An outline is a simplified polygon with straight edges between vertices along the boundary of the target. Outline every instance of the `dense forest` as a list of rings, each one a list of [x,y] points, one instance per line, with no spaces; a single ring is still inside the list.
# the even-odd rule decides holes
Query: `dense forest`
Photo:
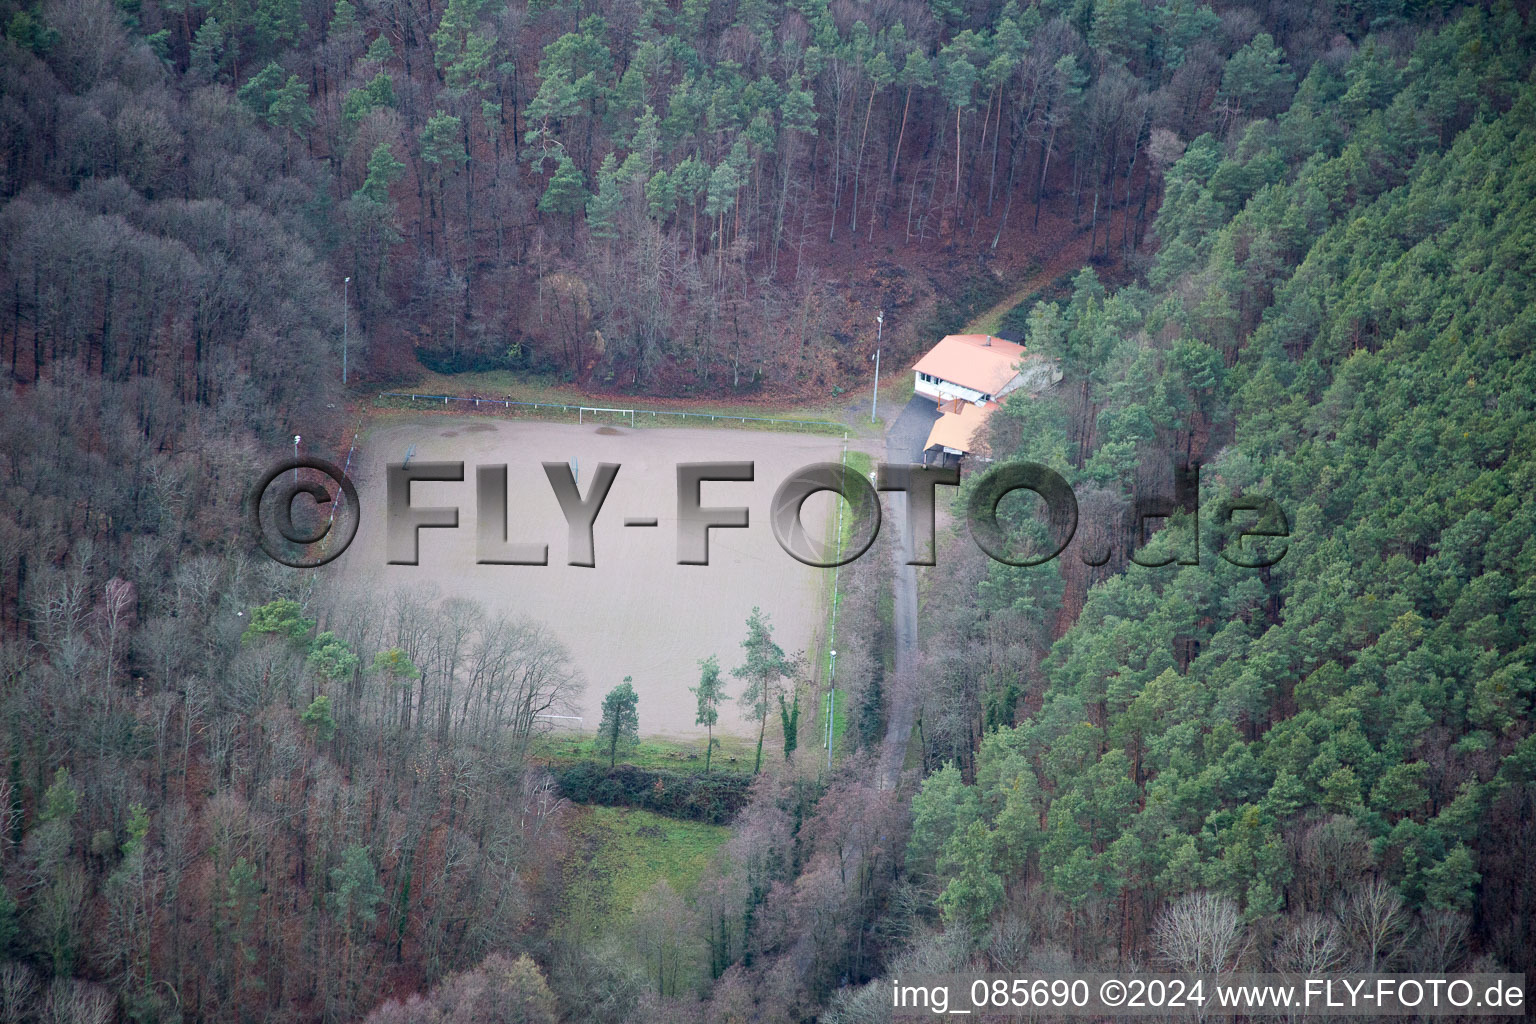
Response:
[[[1201,4],[1019,5],[792,3],[626,2],[589,10],[576,3],[316,4],[290,0],[205,5],[136,1],[19,9],[9,15],[4,195],[73,196],[69,231],[41,240],[36,217],[12,215],[13,289],[6,352],[14,374],[35,380],[59,356],[149,374],[173,348],[218,343],[228,301],[212,296],[161,324],[138,328],[153,295],[190,273],[180,252],[137,255],[133,249],[180,238],[199,256],[223,228],[209,202],[267,215],[218,247],[226,257],[257,240],[289,255],[274,270],[311,328],[328,327],[348,303],[380,373],[398,372],[416,354],[436,369],[499,367],[554,371],[604,386],[709,389],[832,383],[864,354],[846,343],[883,306],[907,351],[925,344],[937,298],[983,286],[1087,230],[1080,256],[1107,259],[1134,248],[1147,228],[1157,177],[1181,140],[1278,112],[1294,75],[1281,47],[1307,63],[1362,32],[1367,13],[1341,10],[1328,26],[1295,9],[1217,11]],[[155,264],[149,278],[117,280],[116,259]],[[93,320],[67,328],[49,314],[71,308]],[[112,216],[126,220],[111,243],[94,239]],[[96,267],[86,275],[54,271],[79,258]],[[313,282],[310,254],[330,271]],[[273,332],[290,321],[258,317]]]
[[[511,0],[0,0],[0,752],[0,1018],[24,1021],[884,1021],[893,973],[1194,966],[1265,969],[1533,969],[1536,741],[1530,734],[1536,565],[1536,320],[1536,32],[1520,5],[1370,2],[819,0]],[[703,397],[826,395],[867,375],[869,321],[883,308],[892,363],[1033,279],[1005,322],[1065,373],[1049,393],[1010,398],[989,425],[992,454],[1055,467],[1078,493],[1082,550],[1029,569],[988,561],[960,528],[940,537],[942,571],[923,576],[920,671],[892,672],[888,542],[844,570],[837,677],[852,702],[835,765],[808,749],[769,754],[696,886],[645,892],[623,937],[564,926],[573,808],[534,751],[537,715],[569,708],[583,684],[547,626],[427,592],[341,595],[263,557],[238,530],[246,486],[300,432],[344,453],[363,395],[340,386],[344,331],[355,385],[490,368],[604,392]],[[1213,508],[1252,493],[1272,498],[1288,519],[1283,559],[1257,570],[1217,558]],[[891,706],[916,706],[914,765],[898,788],[881,788],[874,767]],[[1175,514],[1143,544],[1131,497],[1168,488],[1199,464],[1199,515]],[[1007,506],[1015,531],[1037,534],[1027,506]]]
[[[1532,675],[1531,389],[1536,358],[1531,307],[1536,107],[1528,26],[1508,8],[1468,14],[1398,50],[1369,42],[1346,60],[1314,63],[1285,114],[1247,126],[1225,146],[1201,136],[1170,169],[1156,230],[1160,246],[1142,284],[1111,291],[1084,269],[1067,300],[1028,311],[1030,340],[1058,354],[1075,384],[1056,402],[1008,403],[995,441],[1016,454],[1064,467],[1119,547],[1085,589],[1065,571],[988,566],[944,595],[956,614],[938,624],[928,646],[948,681],[924,713],[933,772],[915,799],[907,871],[927,880],[946,925],[1095,963],[1188,946],[1178,931],[1204,928],[1276,970],[1365,963],[1435,971],[1475,962],[1528,969],[1535,943],[1529,849],[1536,746],[1528,725]],[[1140,477],[1167,475],[1170,458],[1203,463],[1203,516],[1226,495],[1263,492],[1289,516],[1288,551],[1268,570],[1239,569],[1203,549],[1189,518],[1176,519],[1137,560],[1164,567],[1127,566],[1118,513]],[[984,659],[954,655],[956,630],[988,652]]]

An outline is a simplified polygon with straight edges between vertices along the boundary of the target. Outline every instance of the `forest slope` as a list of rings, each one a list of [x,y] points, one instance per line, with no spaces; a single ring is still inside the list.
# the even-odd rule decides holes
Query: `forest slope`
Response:
[[[1085,272],[1069,304],[1036,308],[1032,339],[1052,337],[1070,372],[1059,401],[1007,404],[1022,426],[1017,454],[1065,467],[1119,551],[1067,630],[1023,681],[1018,722],[1003,719],[960,764],[929,777],[916,801],[915,865],[936,872],[945,921],[987,929],[1027,919],[1037,938],[1092,960],[1132,955],[1158,932],[1158,909],[1183,895],[1208,891],[1230,900],[1255,942],[1252,960],[1285,970],[1326,944],[1337,962],[1446,970],[1481,956],[1526,970],[1536,941],[1528,865],[1536,747],[1527,716],[1533,691],[1536,446],[1536,268],[1530,241],[1536,222],[1536,105],[1528,25],[1504,8],[1468,14],[1397,62],[1368,46],[1338,72],[1316,65],[1285,117],[1252,126],[1234,149],[1197,138],[1173,169],[1156,229],[1163,246],[1148,279],[1162,290],[1107,292]],[[1199,565],[1127,566],[1117,516],[1134,488],[1155,488],[1170,459],[1203,462]],[[1247,493],[1274,498],[1290,521],[1284,557],[1269,570],[1241,569],[1216,556],[1210,514],[1223,498]],[[1043,606],[1061,585],[1054,566],[1029,571],[992,566],[981,588],[980,615]],[[1196,544],[1187,518],[1159,531],[1141,558],[1192,557]],[[1391,919],[1390,953],[1362,933],[1372,905]],[[1337,127],[1320,125],[1321,104],[1346,112]],[[1056,927],[1040,903],[1065,910]]]

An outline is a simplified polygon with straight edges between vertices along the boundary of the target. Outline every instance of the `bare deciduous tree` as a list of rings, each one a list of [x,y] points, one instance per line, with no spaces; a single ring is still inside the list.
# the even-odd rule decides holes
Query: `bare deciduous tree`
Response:
[[[1170,967],[1192,973],[1215,974],[1233,970],[1248,952],[1248,944],[1238,907],[1231,898],[1207,892],[1196,892],[1178,898],[1160,914],[1153,933],[1153,948]]]
[[[1277,942],[1270,958],[1275,970],[1309,975],[1336,972],[1344,968],[1348,958],[1347,944],[1337,919],[1319,914],[1306,914],[1289,924]]]
[[[1339,914],[1363,969],[1372,972],[1389,967],[1403,951],[1408,941],[1411,924],[1410,915],[1397,891],[1385,879],[1377,878],[1365,883],[1344,901]]]

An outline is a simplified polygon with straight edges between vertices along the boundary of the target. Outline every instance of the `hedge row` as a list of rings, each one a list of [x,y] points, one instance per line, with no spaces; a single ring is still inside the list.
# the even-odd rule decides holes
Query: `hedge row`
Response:
[[[595,761],[549,763],[548,769],[554,777],[564,797],[574,802],[638,808],[677,818],[715,824],[727,824],[746,802],[750,777],[736,774],[698,775],[620,764],[611,768]]]

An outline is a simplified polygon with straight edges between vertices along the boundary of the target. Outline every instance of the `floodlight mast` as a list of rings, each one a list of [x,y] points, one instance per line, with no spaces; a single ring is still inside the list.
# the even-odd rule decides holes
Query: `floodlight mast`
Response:
[[[346,386],[348,377],[347,368],[348,313],[348,297],[350,281],[350,275],[344,278],[344,303],[343,307],[344,321],[343,346],[343,370],[342,383]]]
[[[875,366],[875,373],[871,412],[871,423],[876,421],[876,409],[878,401],[878,393],[881,343],[883,324],[883,310],[877,313],[877,350],[874,356]]]
[[[828,770],[832,768],[833,732],[833,724],[835,716],[835,668],[837,651],[833,648],[830,652],[830,665],[829,680],[831,684],[829,688],[828,697],[827,736],[826,744],[828,753]]]

